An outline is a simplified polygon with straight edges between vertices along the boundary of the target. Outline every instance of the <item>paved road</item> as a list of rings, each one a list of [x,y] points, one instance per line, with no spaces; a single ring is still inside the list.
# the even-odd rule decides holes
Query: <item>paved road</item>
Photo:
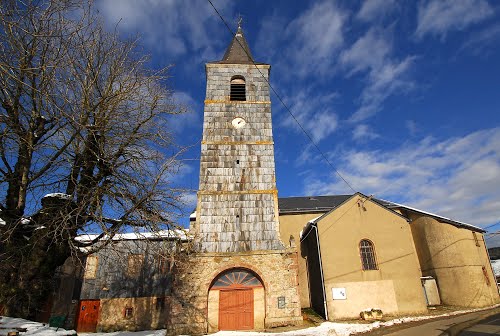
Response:
[[[459,333],[460,336],[481,336],[500,335],[500,313],[491,316],[470,327]]]
[[[389,328],[383,328],[366,334],[366,335],[375,336],[383,335],[388,336],[478,336],[483,336],[500,335],[500,307],[495,309],[442,318],[428,322],[423,322],[407,325],[402,325]]]

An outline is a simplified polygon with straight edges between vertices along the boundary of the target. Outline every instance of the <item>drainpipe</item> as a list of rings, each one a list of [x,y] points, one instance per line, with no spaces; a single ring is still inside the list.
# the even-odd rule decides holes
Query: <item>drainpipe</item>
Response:
[[[326,296],[324,277],[323,271],[321,254],[319,240],[319,235],[317,225],[313,225],[313,226],[316,231],[316,235],[318,254],[319,261],[321,280],[323,292],[324,308],[325,314],[325,318],[328,322],[328,314]]]

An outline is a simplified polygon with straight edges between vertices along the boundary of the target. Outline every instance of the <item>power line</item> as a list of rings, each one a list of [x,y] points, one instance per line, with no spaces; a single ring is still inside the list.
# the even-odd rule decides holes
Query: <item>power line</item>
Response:
[[[311,136],[305,129],[298,120],[285,103],[281,97],[274,88],[258,67],[254,60],[248,52],[243,46],[238,39],[235,39],[247,55],[264,80],[265,80],[277,98],[294,120],[302,131],[307,137],[311,143],[316,149],[320,154],[321,156],[330,167],[355,194],[356,191],[351,185],[340,173],[334,166],[323,152],[316,143]],[[226,21],[214,5],[211,0],[208,1],[224,24],[233,37],[235,34]]]

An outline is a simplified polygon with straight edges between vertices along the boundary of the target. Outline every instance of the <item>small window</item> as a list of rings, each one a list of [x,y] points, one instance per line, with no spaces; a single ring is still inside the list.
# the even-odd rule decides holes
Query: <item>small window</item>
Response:
[[[475,232],[471,232],[473,233],[473,237],[475,242],[475,245],[479,247],[480,245],[479,240],[477,236],[477,233]]]
[[[132,277],[137,277],[140,273],[142,268],[144,256],[141,254],[132,254],[128,256],[128,275]]]
[[[230,100],[233,101],[246,101],[246,88],[245,79],[241,76],[236,76],[231,79],[230,88]]]
[[[97,256],[88,256],[86,259],[85,271],[84,276],[85,279],[95,279],[96,277],[97,272],[98,260]]]
[[[124,318],[129,319],[133,317],[133,308],[131,307],[126,307],[124,311]]]
[[[368,240],[364,239],[365,240],[361,240],[360,245],[359,243],[361,262],[362,262],[362,269],[365,270],[378,270],[376,262],[374,247],[372,242]]]

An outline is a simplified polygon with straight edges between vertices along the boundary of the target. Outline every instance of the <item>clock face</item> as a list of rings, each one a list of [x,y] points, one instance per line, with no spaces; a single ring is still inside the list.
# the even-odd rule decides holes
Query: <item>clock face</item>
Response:
[[[238,129],[243,127],[244,125],[245,127],[246,122],[243,118],[239,117],[232,119],[232,126]]]

